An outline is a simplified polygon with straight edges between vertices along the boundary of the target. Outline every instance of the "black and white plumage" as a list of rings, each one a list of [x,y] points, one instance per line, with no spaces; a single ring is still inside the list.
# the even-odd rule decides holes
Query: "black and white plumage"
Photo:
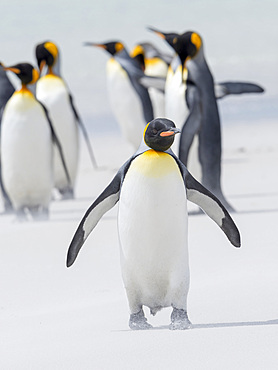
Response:
[[[199,34],[190,30],[182,34],[174,33],[167,33],[151,28],[149,29],[164,39],[175,50],[176,54],[169,68],[165,86],[165,115],[176,122],[182,129],[180,140],[174,149],[183,163],[189,166],[195,176],[226,205],[228,209],[233,210],[223,194],[221,184],[221,158],[222,152],[220,118],[216,99],[232,94],[255,93],[260,93],[264,91],[259,85],[246,82],[231,82],[215,83],[205,58],[203,42]]]
[[[170,148],[174,140],[174,136],[179,132],[172,121],[165,119],[155,119],[148,124],[144,131],[144,138],[138,151],[121,167],[112,181],[89,208],[82,219],[75,233],[69,248],[67,258],[67,267],[72,266],[82,246],[103,215],[119,201],[118,227],[121,251],[121,259],[122,273],[130,308],[130,329],[147,329],[151,326],[146,321],[142,308],[143,305],[149,307],[153,315],[164,307],[173,306],[170,329],[186,329],[190,327],[190,322],[187,315],[187,295],[189,287],[189,276],[187,242],[187,199],[202,208],[210,218],[214,220],[226,235],[230,242],[236,247],[240,247],[240,237],[239,232],[227,210],[216,197],[196,180],[190,174],[184,165],[175,155]]]

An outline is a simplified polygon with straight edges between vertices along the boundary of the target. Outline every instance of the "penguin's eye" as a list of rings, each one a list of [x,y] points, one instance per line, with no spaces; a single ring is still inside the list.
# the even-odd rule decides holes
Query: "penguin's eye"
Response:
[[[158,132],[156,129],[153,129],[152,132],[155,136]]]

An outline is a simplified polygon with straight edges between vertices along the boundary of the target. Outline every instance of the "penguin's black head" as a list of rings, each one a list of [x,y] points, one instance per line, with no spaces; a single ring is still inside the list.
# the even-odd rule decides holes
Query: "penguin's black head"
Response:
[[[8,67],[4,67],[4,70],[9,71],[15,73],[22,83],[22,85],[32,84],[36,82],[37,81],[39,77],[39,73],[31,64],[27,63],[21,63]]]
[[[190,58],[194,58],[197,54],[202,44],[202,40],[200,36],[196,32],[188,31],[178,36],[177,40],[173,40],[175,41],[172,46],[179,56],[183,65],[186,61],[186,60]]]
[[[197,32],[188,31],[182,34],[174,33],[165,33],[152,28],[148,29],[154,32],[162,38],[167,41],[167,42],[176,52],[179,56],[183,65],[188,58],[193,58],[198,52],[202,44],[202,40],[199,34],[195,33]]]
[[[144,131],[144,140],[147,145],[151,148],[157,151],[165,151],[170,148],[174,141],[175,134],[180,133],[180,129],[176,128],[174,122],[170,120],[163,118],[157,118],[148,123]]]
[[[124,49],[124,46],[122,42],[116,41],[112,41],[105,43],[100,43],[86,42],[85,41],[84,46],[92,46],[99,47],[104,49],[108,52],[113,56],[118,53]]]
[[[51,67],[56,63],[59,52],[58,48],[54,43],[50,41],[46,41],[37,45],[35,51],[37,62],[40,70],[41,72],[45,64],[49,67]]]
[[[173,33],[175,32],[169,33],[167,33],[163,32],[151,27],[148,27],[148,31],[149,30],[157,34],[158,36],[167,41],[168,44],[173,47],[173,45],[179,35],[178,33]]]

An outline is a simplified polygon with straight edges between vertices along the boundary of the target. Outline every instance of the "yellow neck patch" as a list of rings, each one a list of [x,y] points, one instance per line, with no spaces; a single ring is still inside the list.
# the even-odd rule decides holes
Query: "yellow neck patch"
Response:
[[[28,89],[26,85],[22,85],[21,89],[14,92],[14,94],[21,94],[28,95],[33,97],[33,93]]]
[[[134,159],[132,164],[132,168],[141,173],[142,175],[153,178],[157,178],[165,176],[172,172],[176,172],[180,173],[178,166],[174,158],[170,155],[168,153],[156,151],[151,149],[145,152]]]

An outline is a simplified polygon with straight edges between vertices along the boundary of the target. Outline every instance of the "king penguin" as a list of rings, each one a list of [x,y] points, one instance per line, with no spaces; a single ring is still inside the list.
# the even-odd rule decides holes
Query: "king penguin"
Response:
[[[15,211],[19,218],[27,218],[28,212],[35,218],[41,217],[48,218],[48,210],[53,184],[52,139],[59,146],[56,136],[46,111],[42,104],[37,100],[27,86],[36,82],[39,76],[38,71],[31,65],[27,63],[22,63],[9,67],[5,67],[6,71],[14,72],[21,81],[22,85],[21,89],[15,92],[8,101],[4,109],[1,126],[1,173],[4,187]]]
[[[128,142],[132,144],[133,148],[137,150],[140,144],[143,131],[147,123],[154,118],[153,112],[153,108],[148,89],[143,83],[145,75],[137,61],[130,57],[122,42],[115,41],[104,43],[98,43],[86,42],[84,46],[93,46],[102,48],[108,52],[112,57],[108,61],[106,66],[107,78],[107,86],[109,99],[112,111],[121,129],[122,134]]]
[[[67,258],[67,267],[71,266],[74,262],[81,247],[102,216],[119,201],[118,220],[118,226],[122,274],[130,309],[130,316],[129,325],[131,329],[147,329],[151,327],[144,315],[143,306],[147,306],[153,315],[163,308],[173,306],[170,329],[188,329],[191,324],[188,318],[187,309],[187,295],[189,287],[189,281],[187,213],[187,199],[195,203],[203,209],[211,219],[215,221],[235,247],[240,247],[240,234],[227,210],[217,198],[196,180],[191,175],[183,164],[170,149],[176,134],[181,131],[176,128],[174,123],[167,119],[161,118],[152,120],[145,128],[141,145],[137,152],[121,167],[112,181],[89,208],[80,223],[69,247]]]
[[[179,145],[175,149],[181,161],[191,169],[194,175],[211,191],[216,195],[229,210],[234,210],[223,194],[221,184],[221,158],[222,152],[220,118],[216,99],[230,94],[255,93],[264,91],[261,87],[253,83],[239,82],[226,82],[215,84],[204,55],[204,48],[202,38],[197,32],[189,31],[180,35],[176,33],[165,33],[152,28],[148,28],[166,40],[176,53],[168,72],[165,87],[165,116],[174,120],[182,127],[182,131]]]
[[[142,42],[137,44],[136,44],[130,53],[131,57],[137,60],[145,74],[145,75],[149,76],[156,77],[166,80],[168,69],[172,59],[172,55],[162,52],[158,48],[152,44],[148,42]],[[154,87],[150,87],[148,90],[149,92],[153,107],[154,115],[155,118],[161,117],[165,117],[165,107],[164,90],[158,89]]]
[[[5,71],[3,66],[1,62],[0,63],[0,137],[1,135],[1,123],[3,111],[5,106],[7,102],[13,94],[15,90],[14,86],[13,85],[7,75],[7,72]],[[1,192],[3,200],[4,210],[7,213],[12,212],[13,210],[12,204],[3,185],[2,177],[1,174],[2,174],[1,167],[1,159],[0,162],[0,184]]]
[[[41,72],[46,70],[45,74],[37,81],[36,92],[37,99],[43,103],[47,108],[63,150],[65,157],[66,164],[70,175],[71,185],[70,187],[60,162],[57,151],[54,152],[54,185],[63,199],[74,198],[74,188],[76,181],[79,157],[79,142],[78,125],[80,126],[85,138],[93,165],[96,169],[97,166],[85,127],[80,118],[74,105],[72,96],[66,84],[60,74],[59,49],[53,42],[47,41],[36,45],[36,56],[39,68]]]

